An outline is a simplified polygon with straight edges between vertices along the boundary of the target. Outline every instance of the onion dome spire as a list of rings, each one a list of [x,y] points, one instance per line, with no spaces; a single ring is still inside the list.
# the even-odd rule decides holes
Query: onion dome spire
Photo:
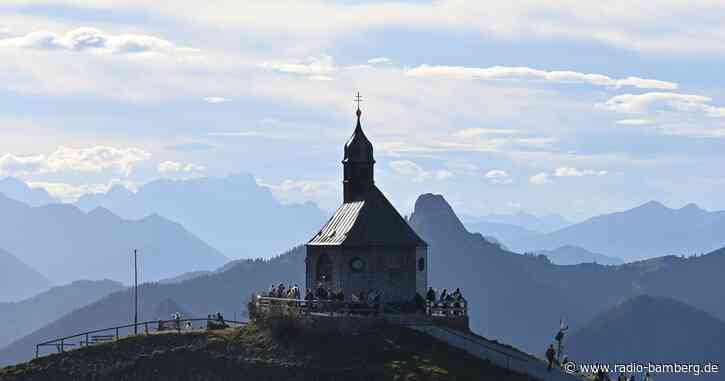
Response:
[[[357,123],[352,135],[345,145],[344,150],[344,158],[342,162],[344,169],[344,202],[350,202],[364,196],[368,192],[374,188],[374,163],[373,146],[363,132],[360,121],[362,113],[359,105],[362,100],[358,92],[355,100],[357,104],[356,117],[357,115]]]
[[[362,100],[358,91],[355,99],[357,106],[356,114],[357,118],[357,123],[353,133],[345,145],[344,152],[344,158],[343,163],[348,162],[370,163],[374,163],[373,148],[372,144],[365,135],[361,126],[361,117],[362,113],[360,109],[360,103]]]

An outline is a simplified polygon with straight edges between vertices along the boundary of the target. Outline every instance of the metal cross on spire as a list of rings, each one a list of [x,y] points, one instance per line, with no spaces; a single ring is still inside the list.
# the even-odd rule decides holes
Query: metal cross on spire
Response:
[[[362,102],[362,97],[361,97],[359,92],[358,91],[354,99],[354,100],[357,104],[357,110],[360,110],[360,102]]]
[[[356,112],[357,118],[357,125],[359,128],[360,124],[360,120],[361,114],[362,113],[360,109],[360,102],[362,102],[362,97],[361,97],[359,92],[357,92],[357,94],[354,99],[355,102],[357,102],[357,108]]]

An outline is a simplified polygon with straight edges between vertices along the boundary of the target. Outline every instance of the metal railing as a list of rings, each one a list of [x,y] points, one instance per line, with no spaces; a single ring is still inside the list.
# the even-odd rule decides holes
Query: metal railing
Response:
[[[462,301],[458,301],[438,303],[426,302],[426,314],[430,316],[455,317],[459,317],[468,316],[468,305],[467,301],[463,300]]]
[[[143,326],[145,334],[169,330],[180,332],[189,331],[188,325],[191,325],[191,329],[194,329],[193,322],[206,322],[206,327],[199,327],[199,330],[203,328],[208,329],[213,326],[220,327],[231,325],[238,326],[248,324],[246,322],[231,320],[218,320],[214,318],[193,318],[191,319],[155,320],[117,326],[106,328],[87,331],[72,335],[50,340],[36,344],[35,358],[39,357],[40,348],[49,346],[57,348],[58,353],[65,352],[66,347],[81,347],[113,340],[117,340],[123,337],[132,336],[131,329]],[[114,334],[104,335],[100,334],[109,332]],[[122,334],[128,331],[126,335]]]
[[[322,313],[326,313],[331,315],[338,314],[348,314],[365,315],[382,313],[391,311],[400,314],[395,308],[380,302],[361,302],[330,300],[309,300],[286,298],[271,297],[256,295],[256,306],[262,310],[270,309],[273,305],[277,307],[282,306],[292,310],[296,310],[299,314]],[[425,308],[426,315],[437,317],[459,317],[468,316],[468,303],[464,300],[441,303],[436,303],[426,302]]]
[[[320,314],[327,314],[331,316],[336,314],[343,315],[368,315],[380,313],[382,304],[378,303],[352,302],[331,300],[309,300],[268,297],[257,295],[256,306],[262,311],[266,311],[276,307],[282,307],[302,315],[307,315],[315,313]]]

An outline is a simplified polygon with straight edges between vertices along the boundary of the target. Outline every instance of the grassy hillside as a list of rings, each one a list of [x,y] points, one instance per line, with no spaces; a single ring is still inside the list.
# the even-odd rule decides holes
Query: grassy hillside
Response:
[[[298,247],[272,260],[256,260],[238,261],[222,272],[205,275],[179,283],[169,284],[152,283],[141,286],[139,293],[140,310],[139,317],[140,321],[171,318],[170,314],[159,316],[159,305],[170,299],[177,303],[193,317],[204,317],[211,313],[222,312],[227,318],[241,317],[247,298],[255,291],[268,289],[272,282],[286,281],[303,285],[304,275],[304,247]],[[78,332],[125,324],[133,320],[132,309],[133,294],[129,288],[112,294],[63,316],[56,316],[57,320],[14,342],[0,350],[0,366],[28,360],[32,354],[36,343]]]
[[[404,328],[384,326],[372,332],[352,336],[296,334],[283,340],[252,324],[245,327],[216,333],[203,332],[182,334],[170,333],[131,337],[116,342],[45,357],[12,367],[0,369],[0,381],[28,380],[82,380],[101,379],[109,381],[118,380],[248,380],[252,381],[335,380],[370,380],[445,381],[449,380],[502,381],[526,381],[532,379],[496,367],[422,334]]]

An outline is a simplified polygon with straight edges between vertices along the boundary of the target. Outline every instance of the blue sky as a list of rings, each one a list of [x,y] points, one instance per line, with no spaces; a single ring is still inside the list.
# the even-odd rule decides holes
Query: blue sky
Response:
[[[628,208],[655,198],[675,208],[693,202],[709,209],[724,209],[725,81],[720,69],[725,65],[725,6],[715,1],[600,2],[568,1],[459,2],[235,1],[165,3],[134,0],[5,0],[0,7],[0,124],[0,176],[15,176],[69,201],[85,192],[99,192],[118,182],[132,188],[160,177],[222,176],[237,172],[250,172],[284,202],[313,201],[330,210],[340,201],[341,149],[354,124],[353,93],[363,94],[363,125],[376,148],[377,182],[403,212],[410,211],[418,193],[442,192],[458,211],[470,215],[527,211],[540,214],[556,212],[573,219]]]

